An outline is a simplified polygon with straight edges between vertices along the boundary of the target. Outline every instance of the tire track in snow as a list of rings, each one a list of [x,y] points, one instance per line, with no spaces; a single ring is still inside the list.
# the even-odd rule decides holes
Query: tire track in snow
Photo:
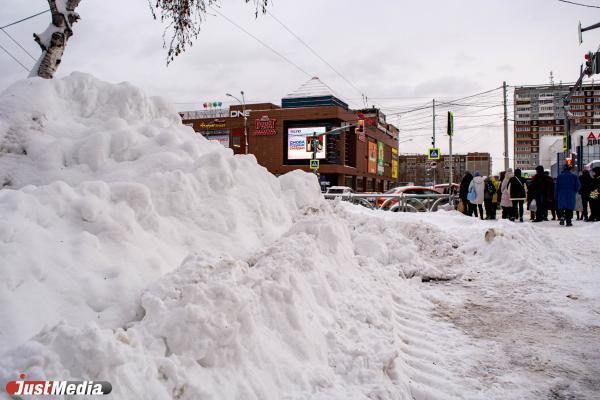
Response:
[[[600,390],[600,319],[590,325],[582,325],[573,320],[558,307],[568,307],[565,290],[560,287],[561,271],[565,265],[585,265],[590,263],[590,257],[576,251],[581,242],[567,239],[571,233],[546,231],[541,227],[525,226],[512,235],[496,238],[491,246],[480,240],[471,246],[486,249],[493,255],[473,254],[468,248],[467,267],[462,281],[445,284],[444,289],[451,291],[459,300],[441,305],[439,315],[449,320],[472,337],[481,341],[481,345],[493,342],[486,357],[480,360],[479,369],[492,372],[481,376],[489,385],[483,398],[562,399],[595,399]],[[540,249],[550,253],[545,257],[530,253]],[[522,240],[527,246],[515,245],[514,240]],[[511,257],[511,252],[517,252],[517,257]],[[575,262],[571,257],[575,253]]]

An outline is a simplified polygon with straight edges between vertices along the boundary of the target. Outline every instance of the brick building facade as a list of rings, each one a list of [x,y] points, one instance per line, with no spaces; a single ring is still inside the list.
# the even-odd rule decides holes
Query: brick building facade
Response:
[[[316,79],[315,77],[296,92],[283,98],[281,106],[269,103],[230,106],[228,111],[215,111],[209,116],[201,112],[181,113],[183,122],[208,139],[218,141],[238,154],[245,154],[244,115],[245,110],[247,129],[248,153],[254,155],[259,163],[277,176],[295,169],[309,170],[309,160],[313,154],[308,151],[307,137],[316,131],[323,146],[316,154],[320,162],[319,174],[322,187],[339,185],[348,186],[358,191],[384,191],[396,185],[398,178],[398,164],[397,159],[398,129],[385,121],[385,115],[377,109],[351,110]],[[347,131],[337,135],[321,135],[333,129],[350,125]],[[357,133],[354,126],[359,118],[365,121],[364,133]]]
[[[526,86],[515,87],[514,96],[514,167],[522,169],[534,169],[537,165],[544,164],[540,157],[541,138],[545,136],[565,136],[565,121],[564,98],[570,91],[573,85],[565,84],[556,85]],[[580,129],[600,129],[600,84],[583,84],[581,89],[573,93],[570,104],[571,120],[571,132]]]

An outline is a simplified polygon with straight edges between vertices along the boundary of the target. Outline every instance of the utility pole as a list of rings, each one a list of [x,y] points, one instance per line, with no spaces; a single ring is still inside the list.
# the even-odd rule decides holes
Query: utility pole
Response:
[[[244,90],[240,91],[242,100],[241,100],[237,97],[229,93],[226,93],[226,96],[230,97],[238,101],[242,106],[242,110],[244,125],[244,136],[245,146],[244,153],[248,155],[248,149],[249,145],[248,144],[247,123],[247,118],[245,106],[245,103]]]
[[[242,101],[242,109],[244,121],[244,127],[245,147],[245,154],[248,154],[249,150],[248,138],[247,125],[247,118],[245,106],[245,102],[244,91],[241,91]]]
[[[433,99],[433,105],[432,109],[433,111],[433,123],[432,142],[432,147],[435,148],[436,134],[436,123],[435,104],[435,99]]]
[[[508,133],[508,126],[507,103],[507,86],[505,80],[503,83],[503,96],[504,102],[503,100],[504,116],[504,169],[506,172],[509,168],[509,164]]]
[[[317,158],[318,147],[320,142],[316,132],[313,132],[312,139],[311,137],[312,156],[312,160],[316,160]],[[318,168],[313,168],[313,170],[314,174],[318,177],[319,176],[318,172]]]
[[[452,141],[452,137],[454,133],[454,126],[453,113],[448,110],[447,127],[447,133],[449,137],[449,160],[450,164],[449,169],[449,190],[451,194],[453,190],[452,183],[453,185],[453,156]]]

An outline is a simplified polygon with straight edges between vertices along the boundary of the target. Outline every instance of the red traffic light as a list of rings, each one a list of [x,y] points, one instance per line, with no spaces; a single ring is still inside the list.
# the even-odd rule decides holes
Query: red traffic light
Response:
[[[585,60],[590,60],[591,58],[591,53],[586,53],[584,56]]]

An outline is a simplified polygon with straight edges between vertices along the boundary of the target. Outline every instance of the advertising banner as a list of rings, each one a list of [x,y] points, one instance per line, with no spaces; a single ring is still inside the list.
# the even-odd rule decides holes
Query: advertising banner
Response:
[[[392,148],[392,179],[398,179],[398,168],[399,164],[398,157],[398,150],[394,148]]]
[[[373,142],[368,142],[368,173],[376,174],[377,164],[377,144]]]
[[[380,176],[384,175],[384,166],[385,161],[384,148],[384,143],[379,141],[377,143],[377,175],[381,175]]]
[[[326,135],[323,134],[327,131],[325,127],[304,127],[300,128],[288,128],[287,149],[287,156],[288,160],[305,160],[312,159],[312,151],[311,138],[315,132],[319,137],[319,145],[317,149],[316,158],[319,159],[326,159]]]
[[[259,119],[256,119],[255,124],[255,135],[276,135],[276,119],[267,117],[269,116],[264,116]]]

